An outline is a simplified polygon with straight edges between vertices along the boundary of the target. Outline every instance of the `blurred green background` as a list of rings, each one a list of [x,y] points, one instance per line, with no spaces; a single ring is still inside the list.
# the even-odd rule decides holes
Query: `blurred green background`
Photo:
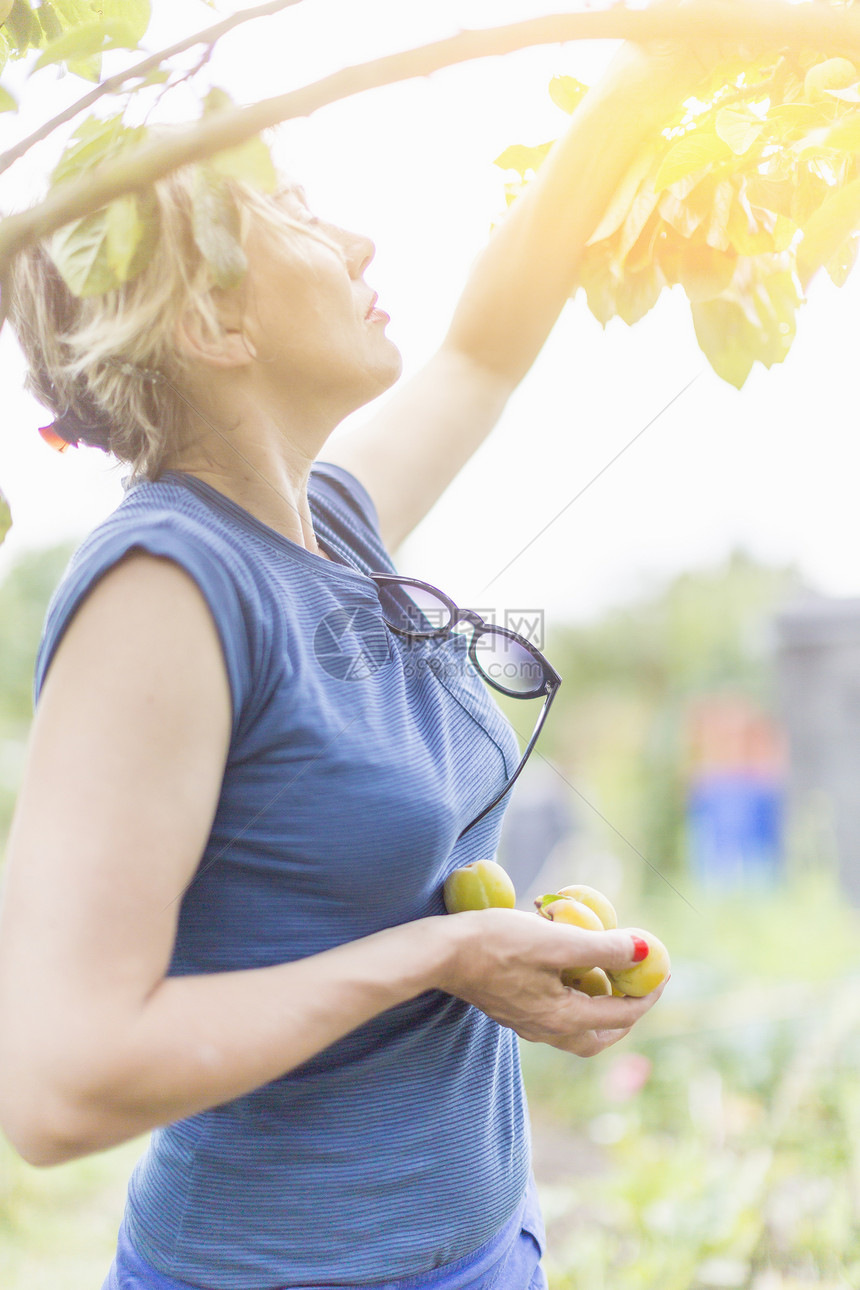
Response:
[[[827,829],[788,829],[775,867],[725,883],[693,862],[688,801],[699,754],[691,744],[691,715],[703,700],[747,705],[780,728],[770,636],[773,612],[801,591],[793,570],[761,567],[739,553],[722,568],[686,575],[647,599],[593,623],[554,630],[544,649],[566,679],[541,742],[543,768],[550,767],[569,798],[576,825],[531,880],[592,881],[616,901],[622,923],[649,927],[672,952],[673,978],[661,1002],[624,1042],[587,1062],[545,1047],[521,1046],[533,1120],[536,1171],[550,1236],[547,1264],[552,1290],[856,1290],[860,1285],[860,997],[857,947],[860,916],[839,891],[834,850]],[[47,1170],[29,1168],[0,1138],[0,1285],[9,1290],[98,1290],[111,1259],[128,1176],[143,1143],[132,1143],[83,1161]],[[22,558],[0,585],[0,856],[11,817],[30,721],[33,662],[47,602],[71,552],[62,547]],[[521,704],[508,709],[518,729],[529,733]]]

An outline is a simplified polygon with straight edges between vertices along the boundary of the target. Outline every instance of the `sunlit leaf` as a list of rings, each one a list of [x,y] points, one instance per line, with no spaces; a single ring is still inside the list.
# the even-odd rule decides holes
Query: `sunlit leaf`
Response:
[[[11,510],[8,501],[0,489],[0,545],[4,541],[12,526],[12,519]]]
[[[140,41],[146,32],[151,18],[151,7],[150,0],[99,0],[106,21],[120,21],[128,25],[136,43]]]
[[[534,146],[520,145],[513,145],[508,148],[496,158],[494,164],[500,168],[514,170],[524,177],[529,171],[536,172],[552,147],[552,141],[544,144]]]
[[[836,286],[840,287],[844,285],[857,260],[860,238],[856,235],[852,235],[842,245],[836,253],[825,265],[826,271]]]
[[[698,343],[714,370],[721,378],[739,389],[744,385],[754,363],[755,328],[739,305],[731,300],[715,299],[690,305]]]
[[[751,256],[772,252],[775,250],[773,234],[757,221],[750,210],[745,209],[740,200],[735,200],[732,205],[727,226],[727,233],[730,244],[740,255]]]
[[[91,215],[65,226],[52,236],[50,243],[51,258],[71,291],[81,297],[95,296],[117,288],[138,275],[151,260],[157,240],[157,208],[152,195],[138,196],[128,195],[120,198]]]
[[[609,237],[619,229],[625,221],[632,202],[643,181],[652,168],[653,158],[649,152],[641,152],[626,173],[615,193],[600,223],[588,240],[588,245],[592,245]]]
[[[685,238],[690,238],[700,226],[704,218],[704,212],[695,210],[686,202],[681,200],[670,191],[664,191],[661,196],[659,208],[661,216],[679,233]]]
[[[729,249],[730,241],[728,234],[728,224],[735,199],[735,189],[730,180],[723,180],[717,184],[714,190],[712,207],[705,229],[705,241],[714,249],[725,251]]]
[[[268,147],[262,138],[255,137],[240,145],[217,153],[207,163],[211,169],[226,177],[241,181],[270,193],[277,187],[278,175]],[[204,102],[204,112],[208,113],[232,106],[232,99],[222,90],[217,88],[210,91]]]
[[[118,48],[135,49],[138,43],[132,27],[126,22],[118,20],[86,23],[65,33],[47,44],[32,68],[34,72],[46,66],[59,62],[85,59],[109,50]]]
[[[860,151],[860,112],[852,112],[830,128],[824,135],[828,146],[838,151],[855,152]]]
[[[0,112],[4,112],[18,109],[18,104],[12,94],[2,86],[0,86]]]
[[[586,294],[588,308],[604,328],[616,313],[614,285],[610,267],[611,254],[608,244],[605,240],[599,245],[588,247],[579,265],[579,281]]]
[[[807,166],[803,166],[798,171],[792,195],[791,209],[788,213],[796,225],[803,228],[819,209],[833,191],[830,185]]]
[[[617,315],[627,324],[632,326],[648,313],[655,305],[665,284],[661,274],[656,267],[652,266],[637,273],[627,273],[616,286],[615,294]]]
[[[145,127],[125,127],[121,114],[104,119],[88,118],[80,125],[53,172],[51,180],[55,183],[76,178],[82,173],[112,156],[142,142],[146,135]]]
[[[693,131],[679,139],[669,150],[663,158],[655,179],[655,187],[658,191],[687,176],[706,169],[713,163],[733,155],[731,148],[717,133],[701,129]]]
[[[95,84],[99,82],[101,78],[102,59],[100,53],[80,59],[70,59],[66,64],[69,71],[78,76]]]
[[[193,231],[195,242],[211,270],[218,287],[227,288],[235,286],[242,280],[247,268],[247,260],[241,244],[239,214],[235,201],[220,177],[203,167],[198,167],[195,174],[193,206]]]
[[[51,0],[43,0],[37,12],[37,16],[47,41],[54,40],[63,34],[63,25]]]
[[[727,106],[718,111],[715,118],[715,130],[720,139],[738,156],[745,155],[763,132],[765,128],[764,122],[748,110],[740,107]]]
[[[550,81],[549,92],[554,103],[568,114],[572,114],[590,88],[582,82],[572,77],[566,76],[556,76]]]
[[[50,242],[50,254],[61,276],[73,294],[84,297],[102,294],[117,287],[121,281],[108,255],[107,231],[108,221],[107,210],[102,210],[63,227],[54,234]]]
[[[860,227],[860,179],[855,179],[850,183],[830,193],[815,213],[807,220],[803,233],[803,238],[798,249],[798,271],[802,282],[805,286],[821,267],[831,261],[850,234]]]
[[[107,209],[105,230],[106,240],[105,250],[109,264],[121,282],[125,279],[132,262],[143,232],[135,196],[128,193],[113,201]]]
[[[730,252],[721,252],[705,244],[692,245],[680,261],[678,268],[678,279],[691,302],[703,302],[717,298],[729,287],[737,266],[737,255]]]
[[[25,0],[16,0],[4,26],[4,30],[10,38],[18,53],[24,53],[30,48],[39,48],[42,40],[42,28],[30,4]]]
[[[617,254],[619,261],[623,261],[637,242],[661,199],[647,181],[640,189],[628,211],[627,216],[621,228]]]
[[[793,272],[762,272],[751,296],[761,325],[756,331],[755,357],[768,368],[786,358],[796,335],[796,314],[800,301]]]

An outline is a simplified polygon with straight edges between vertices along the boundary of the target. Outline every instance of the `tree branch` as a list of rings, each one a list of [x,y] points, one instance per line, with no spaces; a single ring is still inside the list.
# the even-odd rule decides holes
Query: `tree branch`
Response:
[[[301,0],[270,0],[270,2],[241,12],[147,57],[126,70],[108,78],[56,116],[39,127],[34,132],[0,155],[0,175],[4,172],[35,144],[50,136],[53,131],[93,105],[102,97],[119,91],[129,81],[142,78],[158,68],[167,60],[199,44],[213,45],[224,35],[235,27],[253,20],[270,15],[301,2]]]
[[[278,123],[308,115],[328,105],[371,89],[430,74],[443,68],[479,58],[503,55],[526,47],[584,39],[629,39],[641,44],[657,40],[691,44],[705,40],[752,41],[769,49],[798,48],[860,59],[860,12],[812,2],[796,6],[781,0],[705,0],[680,9],[667,1],[639,11],[619,5],[607,10],[551,15],[497,28],[464,31],[454,37],[343,69],[305,87],[248,106],[212,112],[190,127],[144,145],[55,188],[40,204],[6,218],[0,225],[0,276],[18,250],[126,193],[140,191],[173,170],[242,143]]]

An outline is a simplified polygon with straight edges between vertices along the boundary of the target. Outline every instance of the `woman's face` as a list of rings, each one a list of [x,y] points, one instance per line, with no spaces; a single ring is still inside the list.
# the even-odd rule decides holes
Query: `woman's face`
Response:
[[[247,242],[249,268],[244,296],[243,330],[262,366],[261,371],[297,409],[342,417],[381,394],[400,376],[401,358],[396,346],[384,334],[389,315],[375,308],[376,294],[362,277],[376,250],[370,240],[314,217],[300,189],[291,185],[280,192],[276,202],[286,217],[282,234],[275,224],[256,219]]]

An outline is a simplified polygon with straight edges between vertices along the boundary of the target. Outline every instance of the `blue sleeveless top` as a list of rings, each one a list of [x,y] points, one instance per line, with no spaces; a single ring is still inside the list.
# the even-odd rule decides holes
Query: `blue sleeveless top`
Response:
[[[512,774],[520,755],[512,730],[468,660],[464,638],[456,634],[441,642],[410,642],[385,628],[371,571],[392,571],[369,496],[350,474],[328,464],[314,469],[309,488],[315,531],[331,562],[298,546],[201,481],[175,472],[131,487],[117,509],[79,547],[51,603],[35,670],[37,698],[61,634],[95,581],[133,548],[174,560],[192,576],[208,602],[222,645],[232,695],[232,735],[217,812],[199,867],[182,900],[170,975],[216,973],[293,961],[394,925],[444,912],[441,887],[451,869],[496,852],[502,805],[457,843],[458,834]],[[420,1276],[470,1255],[506,1227],[521,1206],[529,1176],[529,1142],[516,1036],[461,1000],[433,990],[372,1020],[282,1077],[244,1096],[153,1132],[130,1182],[124,1227],[132,1245],[155,1270],[193,1285],[238,1290],[299,1286],[358,1286]]]

